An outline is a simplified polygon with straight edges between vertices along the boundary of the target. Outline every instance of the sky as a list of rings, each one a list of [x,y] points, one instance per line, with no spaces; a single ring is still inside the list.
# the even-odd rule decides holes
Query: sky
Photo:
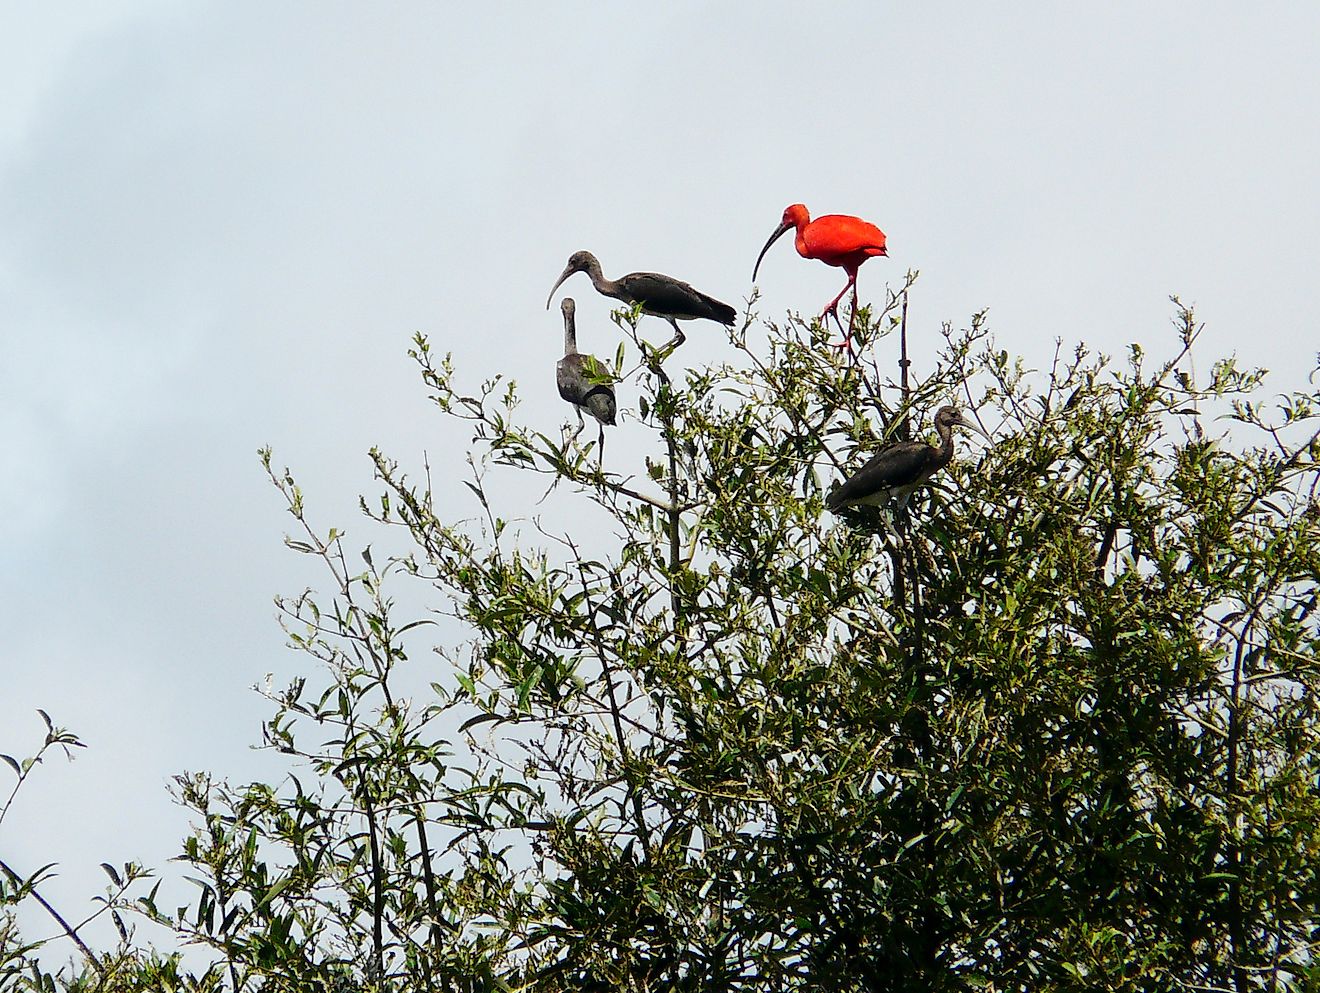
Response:
[[[1276,389],[1302,384],[1320,346],[1320,78],[1314,65],[1320,6],[1305,3],[899,4],[890,2],[593,4],[283,3],[117,0],[39,4],[0,2],[0,389],[0,753],[30,755],[44,732],[39,707],[90,747],[40,769],[0,827],[0,856],[17,867],[61,864],[47,894],[74,914],[103,883],[97,863],[138,860],[167,874],[188,824],[165,785],[185,769],[245,780],[285,768],[253,748],[269,707],[251,687],[304,671],[279,630],[271,597],[325,583],[312,564],[281,545],[291,522],[254,455],[266,443],[296,473],[317,523],[359,533],[357,495],[377,492],[366,453],[375,444],[414,468],[426,452],[458,517],[472,513],[459,482],[468,439],[431,407],[406,350],[423,330],[470,384],[500,372],[521,383],[527,420],[555,425],[566,415],[549,378],[561,350],[562,319],[544,298],[573,250],[593,250],[609,277],[640,269],[667,272],[742,308],[756,255],[789,204],[865,217],[887,231],[891,258],[869,261],[858,280],[863,300],[876,300],[910,268],[922,271],[909,311],[918,373],[924,335],[985,309],[1000,345],[1040,366],[1060,338],[1117,354],[1137,340],[1159,355],[1172,345],[1170,293],[1198,307],[1205,361],[1230,354],[1276,371]],[[785,238],[761,264],[759,313],[816,312],[843,286],[840,271],[798,258]],[[577,300],[580,344],[612,355],[611,306],[578,274],[561,289]],[[681,360],[692,365],[731,357],[719,328],[690,324]]]

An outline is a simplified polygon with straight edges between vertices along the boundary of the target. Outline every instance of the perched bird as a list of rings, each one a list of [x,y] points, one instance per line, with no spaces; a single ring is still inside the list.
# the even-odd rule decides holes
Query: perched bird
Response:
[[[568,277],[577,272],[586,272],[596,290],[603,295],[612,297],[630,305],[640,305],[643,313],[666,319],[674,329],[676,336],[664,346],[666,353],[684,342],[685,336],[676,321],[706,318],[731,327],[735,322],[737,314],[734,308],[697,290],[687,283],[666,275],[648,272],[634,272],[611,281],[604,277],[598,260],[590,252],[583,250],[572,254],[563,272],[554,285],[547,300],[547,310],[555,292]]]
[[[795,247],[801,257],[823,261],[828,265],[844,268],[849,280],[840,292],[826,307],[819,317],[823,321],[827,315],[833,314],[838,324],[837,306],[845,293],[852,288],[852,313],[843,345],[851,351],[851,337],[857,309],[856,274],[862,263],[873,256],[887,256],[886,236],[878,227],[857,217],[846,215],[824,215],[812,221],[806,206],[794,203],[784,210],[781,223],[763,247],[754,268],[753,278],[755,282],[760,263],[771,245],[790,228],[796,228]]]
[[[919,441],[896,442],[879,451],[860,469],[831,492],[826,499],[826,507],[834,513],[847,506],[863,505],[884,506],[895,500],[900,509],[904,507],[914,490],[951,460],[953,452],[952,428],[961,426],[989,438],[979,426],[965,419],[956,407],[944,406],[937,411],[934,424],[941,443],[938,448]]]
[[[605,425],[615,426],[617,411],[615,393],[604,364],[591,355],[578,352],[576,343],[575,304],[573,298],[565,298],[560,305],[564,320],[564,356],[556,365],[556,381],[560,396],[574,407],[578,417],[579,425],[574,437],[586,426],[581,412],[585,408],[600,424],[599,452],[603,455]]]

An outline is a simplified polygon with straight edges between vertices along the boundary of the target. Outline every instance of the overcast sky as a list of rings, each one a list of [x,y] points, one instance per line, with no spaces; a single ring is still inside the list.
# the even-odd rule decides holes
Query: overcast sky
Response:
[[[1281,389],[1313,367],[1320,307],[1320,4],[1043,4],[745,3],[577,4],[69,2],[0,1],[0,751],[26,755],[40,740],[39,706],[90,744],[74,764],[51,763],[0,828],[0,857],[24,869],[58,860],[65,876],[50,891],[68,906],[102,884],[97,862],[136,859],[170,872],[187,820],[164,793],[170,775],[203,768],[240,780],[282,767],[250,747],[269,708],[250,688],[269,672],[290,675],[306,663],[285,649],[270,598],[323,580],[280,542],[289,521],[253,454],[267,442],[297,473],[319,522],[354,528],[358,493],[375,493],[365,452],[375,443],[409,464],[459,465],[467,441],[430,408],[406,352],[414,331],[427,331],[470,383],[500,371],[522,382],[528,419],[563,419],[550,379],[562,339],[558,309],[544,310],[546,294],[572,250],[592,249],[610,277],[639,268],[668,272],[742,308],[756,255],[789,203],[866,217],[888,232],[890,259],[868,262],[858,284],[867,301],[911,267],[922,273],[912,304],[914,358],[921,371],[922,336],[987,307],[1000,344],[1041,363],[1059,336],[1115,353],[1137,340],[1164,355],[1174,292],[1207,322],[1202,357],[1231,353],[1279,371]],[[761,314],[814,313],[843,285],[840,271],[798,259],[785,238],[761,265]],[[563,289],[577,299],[581,344],[612,354],[611,306],[577,275]],[[683,362],[728,357],[720,329],[691,325]]]

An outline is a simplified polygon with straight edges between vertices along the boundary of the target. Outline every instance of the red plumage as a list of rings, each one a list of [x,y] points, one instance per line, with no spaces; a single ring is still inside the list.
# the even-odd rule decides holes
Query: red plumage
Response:
[[[850,340],[857,307],[856,281],[858,269],[868,258],[887,255],[886,236],[878,227],[858,217],[837,214],[825,215],[812,220],[806,207],[801,204],[792,204],[784,210],[780,225],[766,243],[758,257],[753,276],[754,281],[761,261],[769,247],[790,228],[796,229],[795,246],[800,256],[845,269],[849,279],[838,295],[829,303],[821,314],[821,320],[832,313],[838,323],[837,304],[850,287],[853,291],[853,309],[843,345],[851,350]]]

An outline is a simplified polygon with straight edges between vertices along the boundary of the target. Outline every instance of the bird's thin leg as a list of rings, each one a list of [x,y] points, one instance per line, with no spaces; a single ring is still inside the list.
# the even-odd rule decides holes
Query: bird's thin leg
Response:
[[[598,468],[603,468],[603,456],[605,440],[604,429],[603,423],[599,428],[598,451]]]
[[[585,422],[582,416],[581,409],[575,403],[574,408],[579,423],[577,429],[572,432],[571,437],[574,441],[585,427]]]
[[[838,295],[829,302],[820,315],[820,319],[822,323],[827,315],[833,314],[837,323],[838,319],[837,310],[837,305],[844,295],[853,284],[851,278],[845,285]]]
[[[852,286],[853,287],[849,325],[845,336],[844,347],[847,348],[850,358],[855,358],[855,354],[851,345],[851,340],[855,326],[858,306],[858,298],[855,277]]]
[[[844,330],[837,314],[837,305],[833,305],[822,312],[819,319],[823,328],[828,332],[826,321],[826,317],[833,316],[838,330],[842,334]],[[842,347],[837,345],[833,347]]]
[[[836,314],[836,323],[839,327],[840,332],[844,335],[843,341],[839,343],[832,343],[832,347],[839,349],[846,349],[848,353],[850,360],[856,361],[856,355],[852,346],[851,341],[855,323],[856,312],[855,299],[854,294],[854,305],[850,313],[850,320],[846,331],[843,327]]]
[[[673,328],[675,332],[675,336],[666,344],[662,350],[662,355],[667,358],[674,350],[685,342],[685,335],[673,317],[666,318]]]
[[[674,329],[676,336],[658,350],[650,350],[648,346],[643,345],[643,352],[644,356],[642,364],[646,365],[649,370],[654,373],[662,384],[668,385],[670,380],[663,370],[662,364],[672,353],[679,346],[685,342],[685,335],[672,317],[664,317]]]
[[[840,332],[844,334],[844,341],[833,346],[837,348],[846,348],[852,358],[851,334],[853,330],[856,312],[856,274],[851,274],[845,286],[821,315],[822,322],[826,314],[833,314]],[[837,313],[837,305],[850,288],[853,292],[853,306],[849,326],[845,332]]]

